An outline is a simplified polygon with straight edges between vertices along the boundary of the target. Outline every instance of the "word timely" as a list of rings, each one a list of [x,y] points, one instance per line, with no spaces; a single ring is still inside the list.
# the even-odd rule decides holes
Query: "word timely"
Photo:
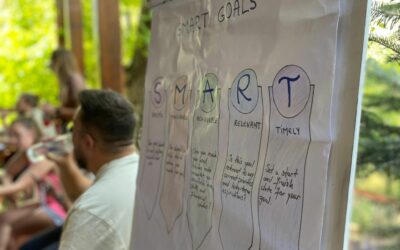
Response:
[[[276,126],[275,129],[277,134],[280,134],[288,136],[299,136],[301,131],[299,127],[295,127],[295,128],[290,127]]]

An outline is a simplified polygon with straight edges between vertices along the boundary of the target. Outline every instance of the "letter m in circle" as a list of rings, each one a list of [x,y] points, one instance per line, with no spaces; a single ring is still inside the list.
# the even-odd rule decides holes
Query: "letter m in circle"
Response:
[[[185,94],[187,85],[186,84],[181,87],[181,89],[177,84],[175,88],[174,99],[174,104],[177,105],[182,105],[182,107],[185,103]]]

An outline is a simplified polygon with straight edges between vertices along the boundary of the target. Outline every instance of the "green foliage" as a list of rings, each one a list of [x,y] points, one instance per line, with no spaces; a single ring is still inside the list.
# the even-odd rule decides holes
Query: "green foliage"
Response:
[[[400,200],[400,180],[394,180],[393,178],[389,178],[384,172],[375,172],[363,178],[358,178],[355,184],[355,189],[364,191],[369,192],[375,195],[381,195],[381,197],[385,197],[389,200]]]
[[[380,1],[374,1],[372,4],[371,13],[371,17],[372,21],[382,25],[385,26],[389,26],[390,28],[394,28],[400,21],[400,3],[392,0],[390,3],[384,3]]]
[[[0,34],[2,41],[0,48],[0,108],[8,108],[13,106],[20,93],[29,92],[40,95],[43,102],[58,103],[58,87],[57,80],[48,67],[51,53],[57,47],[56,20],[56,8],[54,0],[31,1],[27,0],[0,0]],[[83,27],[85,75],[87,85],[93,88],[100,88],[99,60],[97,30],[95,24],[95,1],[86,1],[81,1],[83,12]],[[146,48],[140,44],[145,40],[149,40],[149,34],[137,36],[142,0],[120,0],[122,44],[122,56],[124,65],[130,64],[137,47]]]
[[[400,106],[400,3],[392,1],[388,3],[382,3],[382,1],[374,1],[372,8],[372,15],[369,50],[369,58],[367,62],[367,73],[362,114],[361,129],[358,162],[359,166],[358,171],[358,176],[364,176],[376,171],[380,171],[386,173],[389,177],[400,178],[400,113],[399,115]]]
[[[96,37],[96,32],[94,24],[95,13],[94,12],[94,1],[81,1],[82,5],[83,19],[83,37],[84,59],[84,63],[85,73],[84,75],[87,85],[93,88],[100,88],[100,69],[98,51],[97,53],[98,47]]]
[[[394,204],[377,204],[365,198],[356,196],[352,212],[352,223],[358,226],[359,233],[363,234],[367,241],[379,243],[380,247],[375,249],[399,249],[400,243],[398,236],[400,231],[400,227],[396,218],[399,211]]]
[[[85,73],[85,79],[89,86],[93,88],[100,88],[100,75],[99,54],[98,33],[95,21],[96,16],[95,11],[95,1],[82,1],[84,34],[84,51]],[[138,35],[138,30],[140,14],[142,4],[142,0],[120,0],[120,19],[121,35],[122,65],[128,65],[134,56],[135,47],[140,39],[140,35]]]
[[[29,92],[41,95],[43,100],[52,103],[57,103],[58,87],[56,79],[48,68],[50,55],[52,51],[56,46],[55,31],[56,28],[55,23],[56,18],[55,5],[53,0],[30,1],[31,0],[4,0],[0,2],[0,37],[2,37],[2,43],[0,47],[0,108],[9,107],[14,106],[16,100],[21,92]]]
[[[367,233],[379,237],[387,237],[392,236],[400,229],[396,221],[392,219],[398,212],[398,210],[394,204],[378,204],[374,202],[362,197],[356,196],[353,208],[352,215],[352,222],[357,224],[361,228],[359,228],[362,233]]]
[[[150,25],[151,23],[152,18],[150,10],[146,7],[143,7],[142,9],[138,30],[138,36],[136,44],[136,51],[140,53],[143,57],[147,58],[148,54],[148,47],[150,43],[151,33]]]
[[[120,20],[122,35],[122,57],[123,65],[128,65],[131,61],[134,56],[136,46],[140,46],[137,44],[140,43],[143,36],[138,30],[139,26],[139,22],[141,15],[142,0],[122,0],[120,3]]]
[[[400,177],[400,153],[400,124],[400,116],[398,111],[400,110],[400,71],[396,70],[396,67],[387,68],[374,59],[370,58],[367,62],[367,74],[363,107],[362,120],[361,122],[358,164],[359,164],[358,172],[359,176],[364,176],[376,171],[381,171],[396,177]]]
[[[375,213],[375,209],[374,204],[373,204],[367,200],[363,199],[359,199],[357,200],[356,200],[353,206],[352,217],[352,222],[357,224],[360,228],[360,231],[364,233],[372,229],[375,223],[372,219],[372,218]]]
[[[400,62],[400,45],[399,43],[400,37],[399,35],[395,35],[387,37],[382,37],[371,32],[369,39],[371,41],[379,44],[389,49],[391,49],[394,53],[388,57],[388,61],[391,62]]]
[[[394,52],[387,58],[389,62],[395,62],[400,63],[400,3],[397,1],[384,2],[377,0],[375,0],[372,5],[371,16],[372,21],[371,24],[371,28],[369,40],[373,42],[377,43]],[[388,32],[382,32],[384,31],[390,31]]]

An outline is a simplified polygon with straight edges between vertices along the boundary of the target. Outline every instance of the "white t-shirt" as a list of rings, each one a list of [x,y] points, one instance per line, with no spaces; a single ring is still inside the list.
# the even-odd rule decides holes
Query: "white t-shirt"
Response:
[[[134,204],[139,157],[136,153],[112,161],[102,166],[97,174],[94,184],[76,201],[73,207],[70,211],[64,226],[60,247],[61,250],[126,250],[129,248],[134,210]]]
[[[44,140],[45,139],[52,138],[56,136],[57,134],[56,127],[53,121],[49,121],[48,124],[45,124],[44,121],[44,115],[43,111],[37,108],[33,108],[31,115],[31,118],[35,121],[39,128],[42,134]]]

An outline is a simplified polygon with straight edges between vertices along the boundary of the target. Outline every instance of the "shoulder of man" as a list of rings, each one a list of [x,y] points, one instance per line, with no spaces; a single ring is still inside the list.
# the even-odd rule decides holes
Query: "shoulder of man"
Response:
[[[130,211],[135,198],[136,180],[138,170],[137,161],[134,166],[115,166],[115,169],[108,171],[94,182],[92,186],[81,195],[74,205],[75,209],[83,209],[91,212],[101,217],[103,216],[108,217],[114,215],[109,212],[117,209],[121,212],[126,209]]]
[[[74,208],[70,213],[64,226],[60,245],[60,249],[63,250],[84,249],[89,250],[93,249],[100,250],[119,249],[123,250],[127,249],[127,243],[124,242],[121,236],[111,223],[88,211]]]

